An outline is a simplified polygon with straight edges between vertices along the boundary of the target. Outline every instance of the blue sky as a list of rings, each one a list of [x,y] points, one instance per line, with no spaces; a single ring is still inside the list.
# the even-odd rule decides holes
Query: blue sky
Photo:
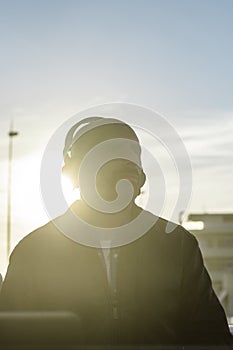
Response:
[[[232,1],[171,1],[71,1],[22,1],[1,2],[0,26],[1,38],[1,93],[6,107],[18,104],[23,108],[40,104],[42,109],[46,102],[57,103],[58,97],[63,96],[63,105],[84,104],[93,97],[104,96],[108,98],[128,98],[138,103],[140,101],[166,111],[177,109],[228,109],[232,107],[231,91],[233,70],[232,65],[233,52],[232,45],[232,15],[233,5]]]
[[[233,101],[232,97],[233,83],[233,48],[232,44],[233,30],[233,0],[204,0],[102,1],[96,0],[88,1],[38,1],[0,1],[0,45],[1,49],[0,62],[0,138],[1,156],[0,160],[1,180],[0,220],[2,229],[2,240],[4,248],[6,203],[8,129],[11,118],[20,134],[14,141],[15,176],[14,180],[15,196],[13,203],[13,234],[15,242],[21,237],[45,220],[39,194],[39,178],[40,162],[43,151],[51,135],[62,122],[82,109],[101,103],[116,101],[130,102],[152,108],[164,115],[180,134],[190,154],[194,172],[193,199],[189,211],[233,211],[232,193],[233,153]]]

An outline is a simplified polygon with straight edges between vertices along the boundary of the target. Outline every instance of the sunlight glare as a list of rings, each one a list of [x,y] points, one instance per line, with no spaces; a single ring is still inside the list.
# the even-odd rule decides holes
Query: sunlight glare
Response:
[[[75,190],[73,187],[72,182],[67,176],[63,175],[62,176],[62,187],[64,196],[68,204],[69,205],[70,205],[75,201],[80,199],[80,193],[79,189],[76,188]]]

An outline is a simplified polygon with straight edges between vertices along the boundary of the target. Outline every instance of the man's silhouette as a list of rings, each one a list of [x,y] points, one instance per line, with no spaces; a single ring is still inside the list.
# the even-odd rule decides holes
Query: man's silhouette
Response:
[[[55,310],[76,312],[81,319],[86,344],[166,344],[173,345],[196,344],[233,344],[224,312],[212,288],[211,281],[203,263],[202,256],[195,237],[180,226],[174,225],[174,231],[166,235],[167,221],[158,217],[154,225],[144,235],[132,242],[116,248],[106,247],[102,249],[85,246],[66,237],[52,221],[28,235],[17,245],[12,254],[6,277],[2,288],[0,302],[1,310],[48,311]],[[80,187],[81,199],[71,206],[72,211],[84,222],[93,227],[101,227],[105,230],[123,226],[127,230],[128,225],[144,211],[134,203],[145,181],[145,175],[141,166],[139,141],[133,129],[124,123],[110,119],[91,118],[80,124],[77,132],[77,125],[72,129],[67,138],[64,153],[64,172],[72,178],[75,187]],[[84,200],[82,183],[88,187],[88,183],[82,182],[78,176],[82,162],[90,151],[101,143],[116,139],[125,139],[126,157],[110,160],[102,166],[96,176],[96,189],[103,200],[110,205],[117,199],[116,185],[119,180],[126,179],[132,183],[132,198],[126,206],[117,212],[104,213],[92,207]],[[69,214],[65,213],[59,220],[66,222]],[[77,235],[81,228],[77,225]],[[130,147],[129,139],[134,146]],[[130,156],[134,161],[126,159]]]

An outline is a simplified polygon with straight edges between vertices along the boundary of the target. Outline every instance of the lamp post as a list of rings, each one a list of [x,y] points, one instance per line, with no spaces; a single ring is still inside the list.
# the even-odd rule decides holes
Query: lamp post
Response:
[[[11,124],[10,130],[8,133],[9,138],[9,142],[8,161],[8,184],[7,203],[7,258],[9,258],[11,247],[11,196],[12,176],[12,170],[13,150],[13,137],[18,135],[18,132],[14,131],[13,132],[13,127]]]

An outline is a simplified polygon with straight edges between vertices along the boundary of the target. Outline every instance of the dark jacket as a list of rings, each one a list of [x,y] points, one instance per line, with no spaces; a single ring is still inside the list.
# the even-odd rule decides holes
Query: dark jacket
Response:
[[[5,280],[1,291],[0,304],[0,310],[69,310],[75,312],[81,317],[85,338],[85,342],[93,344],[114,344],[118,343],[129,344],[231,344],[232,340],[223,309],[213,291],[210,278],[203,264],[202,256],[196,238],[179,225],[170,235],[165,233],[167,221],[159,219],[153,227],[143,236],[130,244],[117,248],[117,257],[116,290],[112,291],[107,282],[106,271],[102,257],[101,250],[76,243],[63,235],[51,222],[33,232],[24,238],[13,251]]]

